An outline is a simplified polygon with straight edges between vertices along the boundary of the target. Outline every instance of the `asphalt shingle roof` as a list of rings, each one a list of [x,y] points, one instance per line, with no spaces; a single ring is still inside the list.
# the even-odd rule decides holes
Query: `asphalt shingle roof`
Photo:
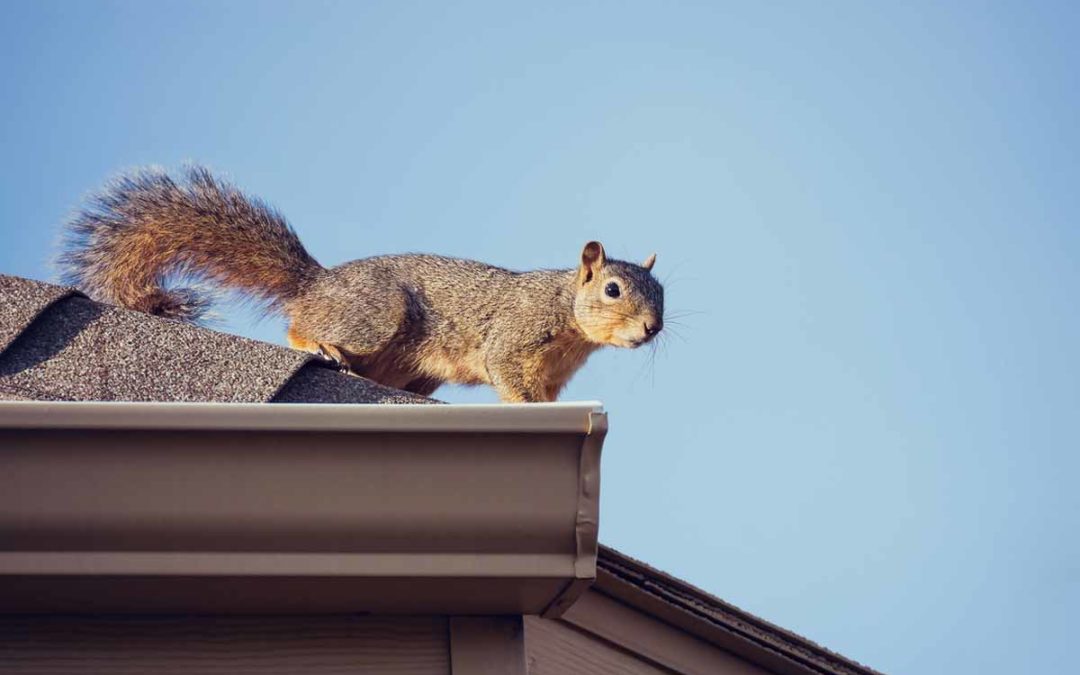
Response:
[[[0,399],[44,400],[365,403],[413,403],[433,400],[379,385],[368,380],[335,372],[310,354],[91,301],[75,289],[0,274]]]

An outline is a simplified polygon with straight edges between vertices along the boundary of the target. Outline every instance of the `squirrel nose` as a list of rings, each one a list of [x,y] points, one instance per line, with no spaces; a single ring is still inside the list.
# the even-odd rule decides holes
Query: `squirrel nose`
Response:
[[[647,336],[651,337],[659,333],[662,327],[662,322],[657,322],[653,324],[645,323],[644,325],[644,329]]]

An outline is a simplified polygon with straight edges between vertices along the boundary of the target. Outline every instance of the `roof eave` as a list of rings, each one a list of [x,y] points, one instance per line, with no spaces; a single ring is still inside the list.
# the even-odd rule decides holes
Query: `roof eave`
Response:
[[[809,640],[727,603],[685,582],[615,550],[602,545],[599,555],[598,574],[594,590],[667,623],[771,671],[788,675],[880,675],[878,671],[824,648]],[[566,617],[570,623],[577,625],[583,620],[577,613]]]
[[[596,577],[600,450],[607,418],[597,403],[506,406],[112,403],[0,402],[0,609],[9,612],[359,612],[481,614],[562,612]]]

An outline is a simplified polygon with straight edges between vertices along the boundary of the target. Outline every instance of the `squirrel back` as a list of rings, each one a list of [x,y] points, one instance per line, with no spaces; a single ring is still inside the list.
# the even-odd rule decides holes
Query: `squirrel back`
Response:
[[[179,183],[160,170],[145,170],[116,180],[70,222],[66,249],[59,258],[66,279],[97,299],[162,316],[193,321],[206,311],[211,297],[196,287],[166,288],[173,277],[203,278],[239,291],[285,314],[289,321],[288,340],[292,347],[321,354],[346,370],[391,386],[429,396],[444,382],[494,385],[504,401],[552,401],[594,350],[605,345],[634,348],[650,342],[663,327],[663,289],[651,274],[655,254],[640,265],[607,258],[600,242],[587,242],[574,269],[516,272],[478,262],[440,256],[409,254],[370,257],[327,269],[315,262],[286,221],[266,204],[213,177],[207,170],[194,166]]]

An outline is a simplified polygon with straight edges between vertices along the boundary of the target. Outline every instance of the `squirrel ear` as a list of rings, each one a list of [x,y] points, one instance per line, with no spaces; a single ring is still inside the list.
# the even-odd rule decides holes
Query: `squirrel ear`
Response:
[[[653,253],[642,263],[642,267],[647,271],[651,271],[656,261],[656,253]]]
[[[581,266],[579,272],[579,277],[582,283],[590,282],[593,277],[604,265],[606,261],[605,253],[602,244],[597,241],[590,241],[584,246],[581,256]]]

